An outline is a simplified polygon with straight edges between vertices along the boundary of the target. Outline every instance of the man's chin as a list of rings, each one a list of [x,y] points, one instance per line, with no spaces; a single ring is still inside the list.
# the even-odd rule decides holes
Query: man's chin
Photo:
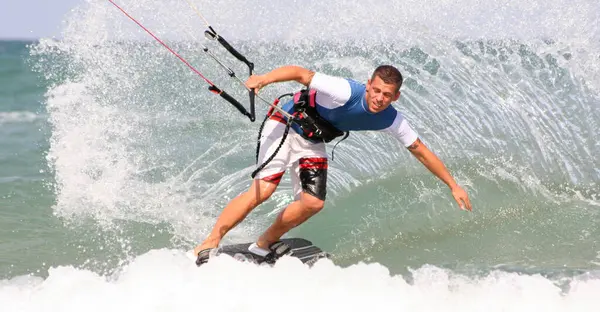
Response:
[[[375,107],[371,106],[370,108],[369,106],[369,111],[372,113],[378,113],[382,111],[383,110],[379,107]]]

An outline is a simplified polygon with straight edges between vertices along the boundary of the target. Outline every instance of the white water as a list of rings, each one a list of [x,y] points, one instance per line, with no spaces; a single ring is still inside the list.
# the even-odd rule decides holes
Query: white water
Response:
[[[564,292],[550,281],[538,275],[529,276],[512,273],[495,272],[480,278],[461,276],[433,267],[426,266],[413,272],[414,281],[408,284],[402,276],[391,276],[386,268],[380,265],[360,263],[346,268],[337,267],[328,260],[321,260],[311,268],[292,258],[283,258],[274,267],[262,266],[239,262],[228,256],[220,256],[198,269],[183,252],[162,249],[153,251],[139,257],[113,276],[100,276],[92,272],[68,267],[52,268],[47,279],[24,276],[0,282],[0,299],[3,311],[25,312],[30,311],[100,311],[182,311],[191,310],[214,311],[259,311],[272,310],[295,311],[454,311],[503,311],[570,311],[597,311],[599,303],[600,280],[581,277],[571,282],[568,290]]]

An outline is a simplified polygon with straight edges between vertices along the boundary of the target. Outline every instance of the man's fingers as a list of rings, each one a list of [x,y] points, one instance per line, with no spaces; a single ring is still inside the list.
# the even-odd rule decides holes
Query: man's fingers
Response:
[[[472,211],[472,208],[469,200],[468,197],[464,196],[466,197],[460,199],[462,200],[464,204],[466,209],[464,210]]]
[[[472,207],[469,198],[467,194],[461,187],[458,188],[452,191],[452,195],[453,195],[455,200],[458,204],[460,208],[461,209],[467,211],[472,211]]]
[[[456,200],[458,204],[460,209],[466,211],[471,211],[471,207],[470,202],[469,202],[467,197],[459,196],[458,196],[454,199]]]
[[[472,211],[472,206],[470,202],[470,200],[467,194],[465,193],[463,200],[465,202],[466,206],[469,211]]]
[[[466,207],[466,205],[462,197],[459,197],[458,200],[459,206],[461,210],[467,210]]]

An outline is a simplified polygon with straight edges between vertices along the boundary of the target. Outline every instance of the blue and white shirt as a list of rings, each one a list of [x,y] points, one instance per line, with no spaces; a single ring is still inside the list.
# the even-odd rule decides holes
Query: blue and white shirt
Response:
[[[331,76],[320,73],[315,73],[309,86],[310,89],[316,90],[316,106],[318,114],[340,130],[345,131],[360,131],[373,130],[386,132],[391,134],[401,142],[406,148],[417,140],[418,136],[400,112],[399,112],[391,105],[384,110],[378,113],[373,113],[368,110],[365,96],[366,92],[366,86],[354,80]],[[282,108],[289,113],[293,113],[293,101],[288,101]],[[300,134],[302,130],[298,126],[294,125],[294,130]]]

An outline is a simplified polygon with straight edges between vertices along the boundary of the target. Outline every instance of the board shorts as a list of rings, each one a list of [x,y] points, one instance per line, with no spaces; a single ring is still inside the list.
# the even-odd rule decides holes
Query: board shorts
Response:
[[[302,191],[323,200],[326,198],[326,191],[328,159],[324,143],[315,143],[305,139],[299,134],[290,128],[287,137],[285,141],[276,155],[263,169],[259,171],[255,177],[257,179],[278,184],[288,168],[291,168],[291,179],[295,199],[298,200]],[[260,140],[260,146],[258,158],[258,165],[262,164],[271,157],[279,145],[285,131],[286,126],[285,121],[278,120],[271,117],[265,123]]]

